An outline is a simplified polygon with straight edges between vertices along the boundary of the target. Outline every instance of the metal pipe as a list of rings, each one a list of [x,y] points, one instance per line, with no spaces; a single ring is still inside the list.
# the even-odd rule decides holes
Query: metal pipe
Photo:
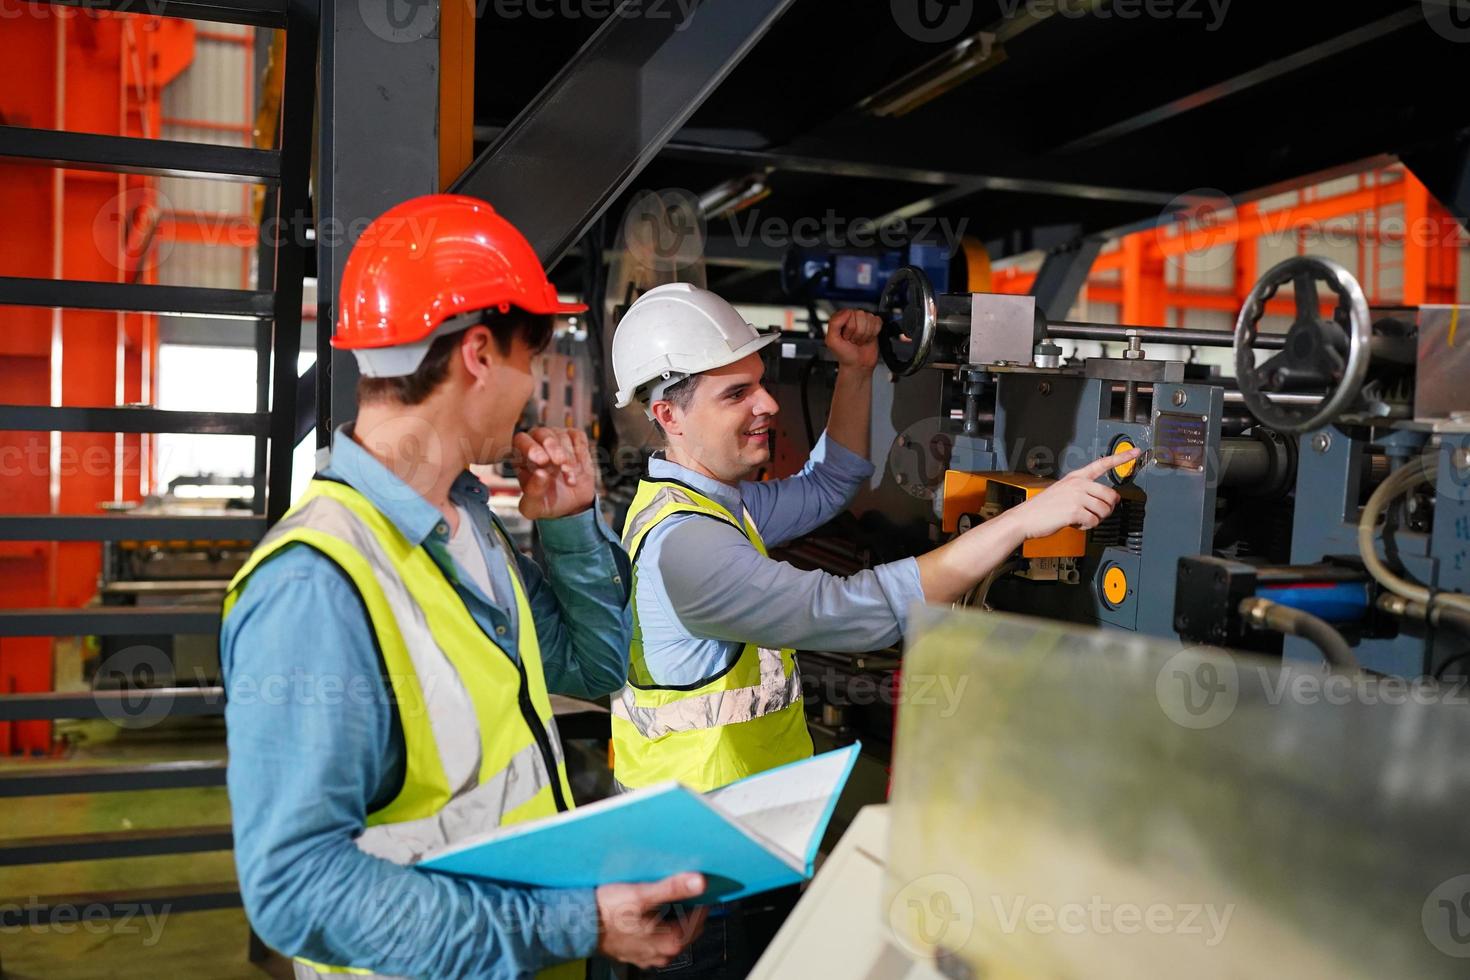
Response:
[[[1328,623],[1304,611],[1284,606],[1263,598],[1252,596],[1241,601],[1239,611],[1246,623],[1257,629],[1270,630],[1300,637],[1316,646],[1331,669],[1354,673],[1361,671],[1360,665],[1343,636]]]
[[[1275,392],[1263,393],[1267,399],[1276,404],[1314,406],[1321,402],[1323,396],[1310,394]],[[1226,389],[1222,392],[1224,404],[1244,404],[1243,395],[1237,390]],[[1139,395],[1153,395],[1153,385],[1140,385],[1137,389]],[[1114,392],[1126,391],[1124,383],[1118,382],[1111,387]],[[1219,385],[1222,380],[1228,381],[1233,379],[1212,379],[1204,384]]]
[[[1083,340],[1109,342],[1127,342],[1130,331],[1134,331],[1146,342],[1194,346],[1234,347],[1234,335],[1232,331],[1100,324],[1069,321],[1052,321],[1047,324],[1047,336],[1053,339]],[[1256,347],[1262,349],[1279,349],[1284,346],[1285,335],[1265,334],[1257,337]]]

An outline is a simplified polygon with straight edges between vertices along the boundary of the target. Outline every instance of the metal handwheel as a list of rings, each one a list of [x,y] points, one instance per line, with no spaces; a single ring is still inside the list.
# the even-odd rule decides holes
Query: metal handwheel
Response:
[[[1260,423],[1282,432],[1301,433],[1322,427],[1340,416],[1358,397],[1366,377],[1371,351],[1372,325],[1366,300],[1358,281],[1339,263],[1322,257],[1303,256],[1289,259],[1273,267],[1257,282],[1246,299],[1236,323],[1234,343],[1238,384],[1246,405]],[[1296,317],[1286,336],[1284,348],[1259,366],[1255,365],[1255,346],[1258,327],[1267,303],[1287,281],[1294,284]],[[1321,401],[1314,406],[1296,408],[1271,402],[1266,392],[1279,392],[1326,388]],[[1339,298],[1338,317],[1346,319],[1346,324],[1321,316],[1316,283],[1325,282]]]
[[[932,284],[922,270],[913,266],[905,266],[896,271],[885,286],[879,302],[879,315],[884,318],[884,325],[878,339],[880,353],[886,365],[897,376],[912,375],[929,360],[938,326],[938,312]],[[912,351],[906,356],[902,355],[895,345],[912,342]]]

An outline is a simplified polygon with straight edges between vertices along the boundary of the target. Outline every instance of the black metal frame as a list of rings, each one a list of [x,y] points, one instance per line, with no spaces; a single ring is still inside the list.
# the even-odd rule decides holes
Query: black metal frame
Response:
[[[158,790],[225,786],[227,764],[222,760],[155,763],[135,766],[55,767],[26,772],[0,771],[0,798],[145,790]]]
[[[0,540],[25,541],[256,541],[264,534],[265,523],[261,518],[247,514],[240,516],[195,516],[177,517],[121,513],[104,515],[0,515]]]
[[[121,713],[138,711],[139,692],[124,690],[95,690],[82,692],[41,692],[11,695],[0,700],[0,721],[41,720],[60,718],[95,719],[120,717]],[[179,687],[151,689],[146,693],[149,698],[168,702],[168,717],[222,716],[224,709],[224,691],[222,687]]]
[[[296,413],[303,276],[307,267],[310,173],[321,11],[318,0],[36,0],[64,5],[275,28],[286,31],[285,94],[278,151],[16,128],[0,126],[0,157],[88,170],[215,178],[265,184],[274,235],[261,249],[260,289],[248,290],[0,277],[0,304],[251,319],[256,340],[258,395],[253,413],[169,412],[149,408],[0,405],[0,428],[16,430],[142,433],[178,432],[251,435],[257,439],[256,511],[239,516],[175,517],[123,514],[75,515],[6,515],[0,518],[0,541],[256,541],[289,505]],[[175,605],[0,610],[0,636],[198,634],[218,631],[219,607]],[[212,760],[85,768],[51,767],[0,772],[0,798],[224,786],[226,762]],[[0,866],[224,850],[233,847],[228,825],[78,836],[25,838],[0,842]],[[163,717],[221,715],[225,706],[222,688],[138,690],[0,695],[0,722],[62,718],[123,718],[137,715],[140,696]],[[82,907],[105,910],[106,916],[135,915],[142,906],[177,912],[239,906],[238,885],[228,882],[79,895],[47,896],[0,904],[0,927],[20,922],[47,922]],[[261,947],[251,936],[252,960]]]
[[[73,280],[59,280],[0,276],[0,305],[9,305],[181,315],[221,318],[270,318],[274,310],[273,296],[270,292],[213,288]],[[299,328],[299,309],[296,314]]]
[[[0,404],[0,430],[89,432],[94,433],[172,433],[262,435],[268,431],[268,412],[246,413],[227,413],[161,410],[143,407],[58,407]]]
[[[167,634],[208,634],[217,632],[220,622],[219,608],[213,606],[98,606],[82,608],[9,608],[0,619],[0,637],[61,636],[87,635],[98,636],[155,636]]]
[[[204,852],[233,849],[232,830],[229,825],[211,825],[194,828],[134,830],[113,833],[0,839],[0,867],[73,861]]]
[[[274,182],[280,178],[281,157],[276,151],[178,141],[6,126],[0,126],[0,159],[63,166],[70,169],[244,182]]]
[[[227,23],[274,28],[286,27],[286,0],[156,0],[32,0],[62,6],[75,6],[87,9],[174,17],[220,23]]]

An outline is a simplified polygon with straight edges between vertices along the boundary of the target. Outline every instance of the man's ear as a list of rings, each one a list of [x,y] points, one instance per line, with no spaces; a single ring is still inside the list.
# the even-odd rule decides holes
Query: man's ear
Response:
[[[676,421],[677,411],[673,402],[666,400],[653,401],[650,407],[654,419],[666,433],[682,434]]]
[[[472,383],[486,377],[489,373],[501,360],[500,352],[488,327],[480,325],[471,328],[467,331],[459,347],[460,361],[468,374]]]

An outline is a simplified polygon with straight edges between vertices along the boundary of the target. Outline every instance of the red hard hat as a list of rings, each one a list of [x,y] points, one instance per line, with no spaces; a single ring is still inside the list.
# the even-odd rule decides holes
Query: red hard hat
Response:
[[[515,307],[532,314],[574,314],[586,311],[586,305],[561,303],[534,250],[522,234],[483,200],[462,195],[432,194],[410,199],[386,211],[368,225],[346,261],[340,291],[339,316],[332,346],[354,351],[364,375],[379,377],[409,375],[417,368],[435,335],[468,325],[464,315]]]

